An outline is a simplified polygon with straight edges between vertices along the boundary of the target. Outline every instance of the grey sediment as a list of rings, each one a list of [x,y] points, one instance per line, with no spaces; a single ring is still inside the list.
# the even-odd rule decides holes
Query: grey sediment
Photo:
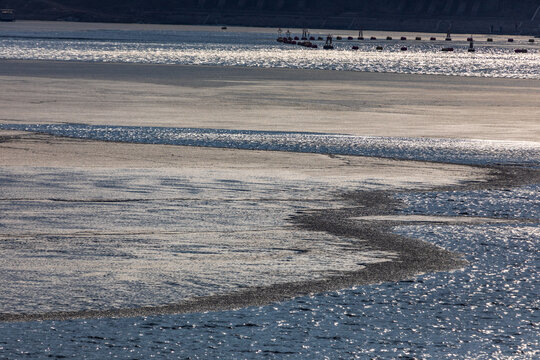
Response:
[[[246,288],[236,292],[193,298],[170,304],[132,308],[115,308],[99,310],[66,311],[39,313],[0,313],[0,321],[8,322],[27,321],[60,320],[87,318],[112,318],[145,316],[227,310],[253,306],[261,306],[297,297],[362,285],[386,282],[404,281],[423,273],[454,270],[462,268],[467,264],[462,255],[444,249],[421,240],[401,236],[392,232],[396,221],[359,221],[351,218],[365,216],[398,214],[403,205],[401,201],[395,198],[396,191],[360,191],[338,194],[344,206],[339,208],[307,210],[292,215],[289,220],[292,224],[306,230],[323,231],[335,235],[359,240],[349,245],[362,250],[388,251],[397,254],[392,261],[364,265],[361,270],[328,274],[324,279],[278,284],[265,287]],[[449,186],[422,189],[421,192],[440,191],[455,191],[510,188],[522,185],[540,183],[540,169],[515,166],[481,166],[490,170],[487,178]],[[420,190],[404,190],[403,192],[420,192]]]

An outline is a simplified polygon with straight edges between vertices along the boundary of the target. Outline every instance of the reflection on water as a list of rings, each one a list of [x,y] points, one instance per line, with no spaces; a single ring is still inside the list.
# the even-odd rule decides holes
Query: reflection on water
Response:
[[[443,41],[350,41],[336,42],[334,51],[322,51],[322,42],[318,42],[319,49],[308,49],[298,46],[276,43],[274,34],[260,33],[185,31],[134,31],[106,30],[59,32],[50,31],[26,31],[2,30],[0,34],[0,59],[37,59],[56,60],[200,65],[268,67],[405,73],[540,79],[540,51],[538,45],[525,43],[512,45],[500,42],[491,43],[476,41],[476,53],[467,53],[468,41],[453,41],[454,52],[441,52],[441,48],[449,45]],[[527,47],[528,53],[519,55],[514,52],[515,47]],[[351,51],[352,44],[358,46],[359,50]],[[384,51],[376,51],[377,46],[383,46]],[[403,46],[407,47],[408,51],[400,51]]]
[[[59,136],[94,140],[152,144],[161,144],[226,148],[328,154],[371,156],[407,160],[417,160],[464,164],[526,164],[536,166],[540,165],[540,144],[536,142],[424,138],[406,138],[344,135],[297,132],[253,131],[193,128],[145,127],[71,124],[0,124],[0,129],[20,130],[38,132]]]
[[[49,357],[106,358],[239,358],[263,355],[282,358],[341,358],[532,359],[540,357],[539,326],[539,233],[538,185],[505,191],[471,191],[401,195],[407,206],[401,215],[478,216],[507,219],[525,218],[536,222],[523,224],[457,225],[403,225],[395,229],[398,233],[419,238],[464,254],[470,265],[461,271],[423,275],[411,281],[379,284],[301,298],[268,306],[212,313],[158,316],[143,318],[0,323],[0,356],[12,359]],[[356,52],[350,51],[350,43],[338,43],[335,51],[310,50],[276,43],[273,35],[252,33],[225,33],[146,31],[107,31],[58,33],[2,32],[0,36],[0,58],[213,65],[296,68],[522,78],[540,79],[540,57],[537,45],[529,46],[529,54],[515,54],[511,46],[481,44],[473,55],[466,52],[467,43],[455,43],[456,52],[440,53],[441,43],[421,42],[391,43],[380,41],[354,43],[360,47]],[[160,128],[130,128],[75,125],[2,125],[3,129],[23,129],[65,136],[102,140],[360,155],[473,164],[497,163],[539,165],[539,144],[464,140],[406,139],[299,133],[282,133]],[[384,45],[384,52],[375,51],[376,45]],[[398,51],[404,43],[409,51]]]
[[[212,358],[253,357],[259,355],[281,358],[366,358],[385,359],[408,358],[461,359],[534,359],[540,356],[538,329],[540,325],[538,290],[538,247],[540,236],[537,225],[409,225],[396,228],[397,233],[421,238],[451,250],[463,253],[471,264],[462,270],[448,273],[427,274],[410,281],[373,285],[301,298],[269,306],[199,314],[157,316],[145,318],[32,322],[28,323],[0,324],[0,347],[14,358],[42,355],[67,356],[74,354],[81,358],[99,358],[105,356],[117,356],[121,358]],[[524,208],[538,197],[531,193],[531,197],[523,197],[514,206]],[[461,195],[468,200],[475,202],[484,195],[472,192]],[[411,208],[404,213],[421,212]],[[539,220],[537,212],[530,215]]]
[[[197,314],[155,316],[146,318],[74,320],[0,324],[0,349],[11,358],[40,357],[48,354],[53,357],[76,356],[80,358],[118,357],[123,358],[214,358],[253,357],[259,355],[283,358],[357,358],[512,359],[532,359],[540,357],[539,275],[540,210],[538,197],[540,186],[536,184],[515,189],[414,193],[398,195],[406,204],[400,216],[401,220],[408,215],[426,215],[449,216],[477,216],[510,220],[508,223],[453,225],[401,225],[394,230],[401,234],[422,239],[450,250],[463,253],[469,264],[464,270],[423,275],[409,281],[379,284],[295,299],[277,304],[238,310]],[[390,150],[413,154],[438,154],[439,140],[401,139],[345,137],[319,134],[251,132],[190,129],[176,132],[170,129],[148,128],[85,127],[77,125],[29,126],[30,130],[87,138],[110,137],[114,140],[125,133],[128,139],[142,138],[151,143],[186,138],[196,143],[250,144],[256,148],[290,146],[292,151],[308,148],[322,152],[361,148],[366,141],[366,149]],[[514,143],[516,149],[494,142],[462,142],[458,140],[443,146],[456,145],[457,150],[445,155],[445,161],[516,162],[515,149],[525,161],[538,165],[538,148],[529,143]],[[517,224],[515,219],[526,219]],[[428,146],[436,147],[431,153]]]

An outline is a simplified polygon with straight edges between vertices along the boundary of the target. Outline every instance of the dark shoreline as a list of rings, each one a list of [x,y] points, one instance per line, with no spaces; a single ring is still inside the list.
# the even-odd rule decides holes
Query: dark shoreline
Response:
[[[80,319],[82,318],[129,317],[227,310],[250,306],[260,306],[301,296],[342,289],[353,286],[406,280],[421,273],[455,270],[461,268],[467,264],[462,255],[448,251],[420,240],[403,237],[392,233],[392,228],[397,222],[353,221],[352,217],[375,215],[388,215],[397,214],[402,203],[392,197],[393,191],[362,191],[338,195],[343,199],[345,206],[341,208],[306,211],[291,216],[290,221],[302,229],[327,232],[339,236],[354,238],[360,240],[350,243],[348,249],[354,248],[394,252],[398,257],[392,261],[365,265],[364,269],[352,272],[344,272],[319,280],[294,283],[278,284],[267,287],[256,287],[228,294],[200,297],[166,305],[100,310],[67,311],[42,313],[0,314],[0,321],[7,322]],[[472,181],[453,186],[436,187],[422,190],[410,190],[401,192],[419,192],[508,188],[540,182],[540,169],[510,166],[482,166],[491,170],[485,181]],[[369,243],[364,240],[369,238]]]
[[[443,0],[374,2],[365,0],[352,0],[305,2],[291,0],[274,2],[262,0],[258,1],[214,1],[206,0],[159,3],[139,3],[135,5],[131,1],[119,0],[113,5],[85,0],[73,1],[60,0],[50,3],[37,0],[12,0],[4,5],[14,9],[14,19],[85,22],[179,24],[252,26],[279,27],[304,27],[328,29],[348,29],[352,30],[369,29],[381,30],[445,32],[449,29],[453,32],[469,33],[474,32],[495,33],[508,32],[513,34],[528,33],[538,33],[537,3],[532,0],[524,0],[518,3],[507,0],[500,0],[480,2],[472,0],[465,0],[449,3]]]

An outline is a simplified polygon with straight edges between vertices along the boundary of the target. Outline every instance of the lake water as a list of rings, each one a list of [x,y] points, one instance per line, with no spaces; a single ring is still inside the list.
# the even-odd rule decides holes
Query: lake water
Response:
[[[405,223],[394,230],[403,235],[420,238],[450,250],[463,253],[470,265],[459,271],[423,275],[409,281],[371,285],[305,297],[267,306],[228,311],[178,315],[165,315],[142,318],[0,323],[0,348],[11,358],[39,357],[44,356],[90,358],[116,357],[123,358],[250,358],[259,355],[283,358],[402,358],[532,359],[540,355],[538,328],[540,324],[538,292],[540,189],[538,184],[511,189],[414,193],[397,195],[405,204],[401,215],[468,216],[499,219],[498,223],[453,225]],[[274,150],[301,151],[301,144],[311,144],[310,152],[331,153],[346,149],[353,151],[359,144],[384,156],[387,150],[392,158],[402,152],[408,159],[419,148],[418,154],[429,154],[423,139],[398,139],[351,137],[341,144],[338,135],[304,133],[250,132],[198,129],[101,127],[81,125],[3,125],[2,128],[22,129],[78,138],[153,143],[188,140],[199,146],[221,146],[258,149],[269,145]],[[454,140],[444,146],[454,151],[447,151],[444,160],[450,162],[516,163],[515,150],[530,166],[538,166],[540,158],[536,143],[480,142],[477,146]],[[427,145],[438,147],[438,140],[430,140]]]
[[[11,130],[20,130],[38,132],[53,135],[84,139],[152,144],[163,144],[185,146],[196,146],[253,150],[282,151],[305,153],[369,156],[407,160],[431,161],[460,164],[495,164],[540,166],[540,147],[537,142],[461,139],[421,138],[361,136],[299,132],[258,131],[191,128],[147,127],[115,126],[76,124],[0,124],[0,128]]]
[[[497,36],[493,42],[487,42],[487,35],[475,35],[477,51],[471,54],[467,50],[469,44],[466,40],[467,36],[455,36],[452,42],[444,42],[444,35],[438,34],[438,41],[430,41],[427,36],[418,42],[412,35],[406,40],[386,40],[386,33],[374,32],[378,40],[347,40],[335,41],[335,51],[322,50],[323,41],[315,41],[319,49],[308,49],[300,46],[283,44],[276,41],[277,34],[264,31],[214,31],[150,30],[100,29],[98,25],[92,30],[41,30],[21,29],[3,25],[0,29],[0,59],[28,59],[166,64],[266,67],[425,74],[540,79],[540,47],[537,42],[529,43],[527,37],[517,37],[513,43],[508,43],[506,38]],[[526,48],[529,52],[517,54],[513,51],[517,48]],[[454,47],[454,52],[441,52],[444,47]],[[326,33],[314,34],[315,38],[326,37]],[[377,46],[383,46],[383,51],[377,51]],[[358,50],[352,50],[353,45],[358,46]],[[405,46],[408,51],[400,51]]]
[[[0,348],[9,358],[70,357],[96,359],[106,357],[133,358],[252,358],[259,355],[282,358],[345,358],[522,359],[535,359],[540,355],[539,329],[540,321],[539,310],[538,245],[540,241],[538,186],[508,191],[514,210],[502,218],[509,219],[526,214],[526,218],[535,220],[535,224],[457,225],[405,225],[395,228],[398,233],[419,238],[464,254],[470,265],[459,271],[422,275],[411,281],[366,286],[296,299],[263,307],[255,307],[231,311],[121,319],[99,319],[10,323],[0,323]],[[455,215],[454,201],[447,201],[458,196],[462,209],[472,213],[481,212],[487,216],[500,216],[498,208],[506,206],[505,199],[490,191],[461,192],[437,195],[438,213]],[[409,206],[403,210],[404,214],[432,213],[423,205],[436,194],[427,193],[416,196],[406,195],[405,199]],[[479,206],[489,198],[490,206]]]
[[[394,228],[397,233],[418,238],[463,254],[469,265],[457,271],[422,275],[407,281],[370,285],[299,298],[270,305],[229,311],[117,319],[97,319],[0,323],[0,358],[121,358],[125,359],[174,358],[190,359],[267,357],[271,358],[450,359],[533,359],[540,357],[539,302],[540,185],[535,184],[509,189],[396,194],[405,204],[401,216],[475,216],[499,219],[498,223],[451,224],[406,222]],[[443,42],[407,42],[409,51],[400,52],[401,43],[384,41],[356,42],[360,48],[356,53],[348,49],[352,43],[338,42],[336,51],[326,52],[319,49],[305,49],[277,43],[270,33],[154,31],[81,31],[69,33],[14,31],[3,29],[0,33],[0,58],[31,59],[278,67],[527,78],[540,79],[540,55],[536,45],[519,44],[530,48],[529,54],[515,54],[512,47],[505,43],[485,44],[474,54],[466,53],[466,41],[457,44],[460,51],[450,54],[439,52]],[[106,127],[79,125],[2,125],[4,129],[21,129],[84,139],[326,153],[349,154],[470,164],[516,164],[537,167],[540,162],[539,143],[430,139],[365,137],[329,134],[258,132],[200,129]],[[374,49],[376,43],[386,46],[382,53]],[[42,178],[54,183],[49,173]],[[8,311],[7,299],[1,311]]]

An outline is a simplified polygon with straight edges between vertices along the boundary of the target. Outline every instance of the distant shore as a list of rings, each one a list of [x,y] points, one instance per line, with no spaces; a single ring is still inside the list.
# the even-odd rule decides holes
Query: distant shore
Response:
[[[60,37],[63,32],[101,30],[150,31],[194,31],[256,33],[269,34],[277,34],[278,29],[290,30],[293,35],[301,35],[302,31],[306,26],[299,24],[264,26],[256,23],[249,25],[234,25],[224,26],[217,24],[207,24],[135,23],[109,22],[83,22],[39,20],[22,20],[14,22],[0,22],[0,37],[2,35],[1,31],[58,31]],[[308,31],[313,35],[324,35],[329,34],[351,36],[356,39],[361,29],[364,37],[368,39],[372,36],[385,37],[390,36],[397,40],[402,36],[412,39],[418,36],[425,40],[433,36],[443,40],[449,30],[447,28],[413,29],[405,29],[393,28],[385,29],[374,27],[350,28],[307,26]],[[489,33],[479,28],[473,31],[459,32],[450,31],[453,41],[466,41],[472,34],[477,40],[489,37],[495,42],[499,40],[507,42],[509,35],[517,42],[520,40],[526,42],[534,36],[530,33],[516,34],[512,32]]]

